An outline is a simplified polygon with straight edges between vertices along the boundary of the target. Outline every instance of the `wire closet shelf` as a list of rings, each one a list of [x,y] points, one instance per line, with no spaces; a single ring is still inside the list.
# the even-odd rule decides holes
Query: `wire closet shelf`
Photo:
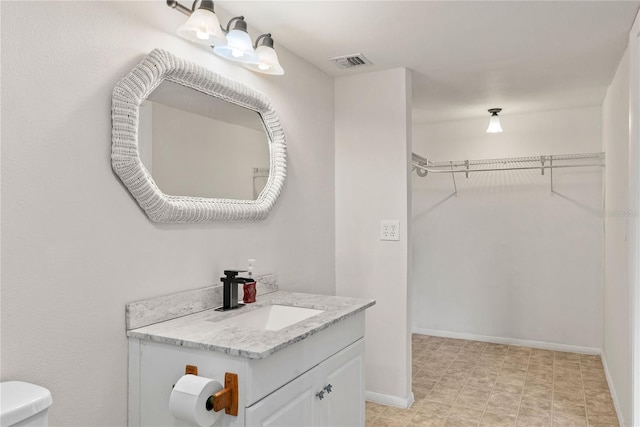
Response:
[[[470,172],[481,172],[517,170],[540,170],[543,176],[546,169],[584,167],[604,167],[605,152],[598,153],[588,153],[557,155],[545,155],[537,156],[474,160],[452,161],[435,162],[412,152],[412,170],[415,170],[418,176],[425,177],[430,173],[465,173],[467,179]]]
[[[435,162],[412,152],[412,169],[420,177],[425,177],[429,174],[451,174],[454,190],[456,197],[458,192],[455,176],[456,173],[464,173],[467,179],[470,173],[521,170],[540,170],[541,175],[545,175],[545,170],[549,170],[551,192],[554,192],[553,169],[560,168],[595,167],[605,167],[605,152],[587,153],[556,155],[548,155],[492,159]]]

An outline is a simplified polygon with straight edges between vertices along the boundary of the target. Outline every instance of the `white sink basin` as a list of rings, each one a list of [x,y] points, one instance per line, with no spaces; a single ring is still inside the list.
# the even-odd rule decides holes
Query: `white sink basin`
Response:
[[[277,331],[319,314],[325,310],[320,310],[307,308],[279,305],[269,305],[217,322],[218,324],[231,325],[243,328],[248,328],[272,331]]]

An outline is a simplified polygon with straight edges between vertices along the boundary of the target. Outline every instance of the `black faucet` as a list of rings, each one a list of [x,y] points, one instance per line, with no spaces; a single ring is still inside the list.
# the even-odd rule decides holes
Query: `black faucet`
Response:
[[[224,270],[225,277],[221,277],[220,279],[223,283],[223,306],[215,310],[218,311],[225,311],[239,308],[245,304],[238,304],[238,284],[243,283],[252,282],[255,280],[236,276],[240,273],[247,272],[244,270]]]

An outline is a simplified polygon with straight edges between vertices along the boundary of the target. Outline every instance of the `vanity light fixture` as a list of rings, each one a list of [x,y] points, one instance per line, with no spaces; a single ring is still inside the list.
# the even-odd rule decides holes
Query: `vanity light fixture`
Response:
[[[245,64],[244,66],[249,69],[261,73],[273,75],[284,75],[284,70],[279,62],[277,54],[274,48],[274,42],[270,32],[259,36],[256,40],[254,47],[259,60],[257,64]]]
[[[180,4],[174,0],[168,0],[167,5],[189,16],[189,19],[177,29],[177,34],[184,39],[200,44],[210,45],[219,45],[226,44],[227,40],[214,11],[213,1],[209,0],[202,0],[196,9],[197,1],[194,2],[191,10]]]
[[[226,31],[227,35],[227,44],[223,45],[217,45],[213,47],[214,53],[224,58],[234,61],[245,63],[254,64],[258,64],[258,56],[255,51],[252,44],[251,39],[247,32],[247,25],[242,15],[231,19],[227,25]],[[235,23],[234,28],[229,30],[232,23]]]
[[[273,75],[284,75],[284,70],[279,62],[277,54],[274,49],[274,42],[270,33],[260,35],[253,45],[247,30],[247,26],[244,16],[233,17],[227,24],[226,29],[222,27],[214,11],[213,0],[195,0],[191,9],[181,4],[176,0],[166,0],[168,6],[188,16],[187,22],[178,28],[178,35],[190,41],[211,46],[215,54],[226,59],[242,63],[247,68],[256,72]]]
[[[490,117],[489,125],[486,131],[488,133],[502,133],[503,131],[500,123],[498,114],[503,110],[500,108],[492,108],[487,111],[491,114]]]

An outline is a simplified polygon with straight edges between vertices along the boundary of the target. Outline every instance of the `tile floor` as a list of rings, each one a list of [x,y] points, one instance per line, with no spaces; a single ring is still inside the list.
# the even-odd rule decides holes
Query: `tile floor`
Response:
[[[599,356],[585,355],[471,341],[419,335],[413,335],[413,388],[415,403],[407,410],[366,402],[366,425],[374,427],[383,426],[546,426],[619,426],[613,403]]]

